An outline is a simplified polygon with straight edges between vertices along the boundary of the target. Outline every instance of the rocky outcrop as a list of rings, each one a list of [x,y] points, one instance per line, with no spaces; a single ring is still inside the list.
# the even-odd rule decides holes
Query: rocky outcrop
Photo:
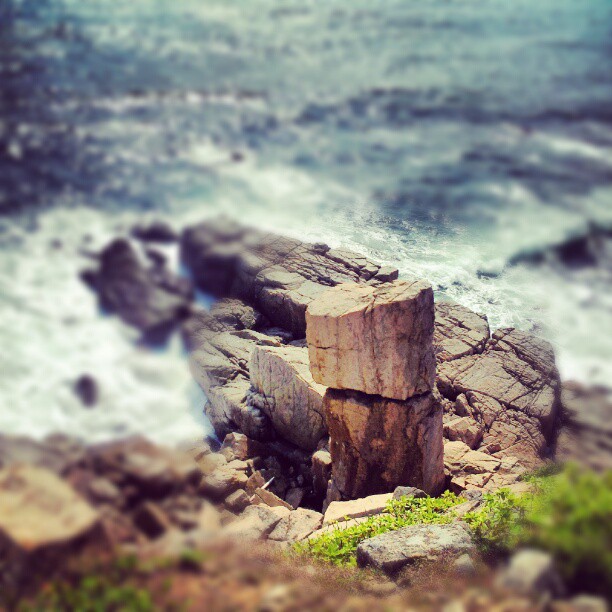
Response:
[[[360,567],[368,566],[379,570],[390,576],[395,576],[405,567],[418,562],[428,561],[447,560],[458,557],[463,554],[469,554],[474,553],[476,549],[467,527],[460,523],[454,523],[445,525],[414,525],[390,532],[365,540],[358,545],[357,552],[357,562]]]
[[[306,313],[308,349],[312,374],[315,381],[337,389],[348,389],[399,400],[430,391],[435,381],[435,360],[432,343],[434,323],[433,290],[424,280],[409,281],[397,281],[377,287],[343,284],[324,292],[310,304]]]
[[[340,499],[349,499],[393,491],[397,485],[409,485],[418,487],[433,495],[441,491],[443,480],[442,407],[436,392],[417,396],[405,401],[398,401],[351,391],[342,391],[329,388],[326,393],[324,403],[330,435],[330,445],[333,485],[340,495]]]
[[[469,440],[459,433],[454,434],[456,438],[471,442],[470,446],[484,448],[497,457],[515,456],[527,467],[536,467],[550,454],[558,419],[560,383],[552,348],[548,343],[526,333],[511,329],[501,329],[495,333],[482,353],[443,362],[439,365],[437,381],[439,389],[446,398],[454,402],[450,416],[467,417],[477,424],[475,431],[465,433]],[[446,419],[448,430],[458,432],[458,423]],[[481,441],[477,444],[477,439],[482,435]]]
[[[313,380],[309,367],[307,349],[303,347],[289,346],[256,346],[252,354],[249,365],[251,383],[257,393],[250,396],[250,403],[260,408],[269,419],[276,433],[282,438],[308,451],[314,451],[320,441],[327,433],[323,408],[323,398],[326,388]]]
[[[176,276],[162,266],[147,266],[134,247],[126,239],[115,239],[100,254],[98,271],[85,271],[82,275],[89,286],[97,292],[101,308],[117,315],[126,323],[142,331],[147,340],[156,341],[164,340],[189,313],[191,303],[193,299],[193,289],[190,280]]]
[[[434,345],[437,361],[442,362],[448,361],[471,355],[482,353],[490,336],[490,330],[486,316],[476,313],[465,307],[455,303],[442,302],[435,305],[435,320]]]
[[[42,578],[46,579],[58,571],[70,560],[87,550],[101,552],[110,547],[102,527],[101,516],[67,484],[54,473],[44,468],[22,463],[0,470],[0,591],[17,594]]]
[[[308,244],[301,241],[247,228],[227,220],[219,219],[188,228],[184,231],[181,240],[181,259],[191,272],[198,286],[220,297],[238,297],[258,308],[273,324],[289,330],[299,338],[305,335],[305,310],[312,300],[328,287],[347,282],[379,284],[397,278],[397,270],[377,265],[361,255],[342,249],[333,249],[321,244]]]

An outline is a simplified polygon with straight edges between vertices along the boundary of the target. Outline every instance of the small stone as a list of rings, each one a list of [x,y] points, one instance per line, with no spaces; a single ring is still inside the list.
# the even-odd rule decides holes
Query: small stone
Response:
[[[453,563],[453,568],[457,574],[463,577],[473,577],[476,573],[476,567],[472,558],[469,554],[465,553],[456,559]]]
[[[248,494],[243,490],[239,489],[230,494],[226,499],[224,503],[225,503],[226,507],[234,512],[240,513],[248,506],[250,505],[250,498]]]
[[[99,396],[98,384],[95,378],[88,374],[82,374],[75,382],[73,388],[75,393],[85,407],[90,408],[94,407],[97,404]]]
[[[225,467],[221,467],[216,469],[213,473],[205,477],[200,485],[200,491],[203,495],[212,497],[214,499],[224,499],[231,493],[240,488],[245,488],[248,478],[244,472],[229,469]]]
[[[427,493],[415,487],[398,486],[393,493],[393,500],[398,500],[404,497],[411,497],[417,499],[429,497]]]
[[[322,449],[315,452],[312,456],[312,464],[313,486],[314,490],[320,495],[324,495],[327,489],[330,477],[331,477],[332,463],[330,451]]]
[[[273,507],[283,507],[292,510],[292,507],[286,502],[272,492],[261,488],[257,488],[254,493],[255,500],[252,502],[256,504],[262,503],[268,506]]]

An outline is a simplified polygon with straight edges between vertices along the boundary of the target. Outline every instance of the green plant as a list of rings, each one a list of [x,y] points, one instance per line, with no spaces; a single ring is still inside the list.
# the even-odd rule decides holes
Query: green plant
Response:
[[[388,503],[384,513],[370,518],[363,522],[347,528],[338,527],[316,538],[299,543],[294,546],[294,550],[301,554],[308,554],[318,559],[338,565],[354,565],[356,561],[355,555],[357,547],[361,541],[389,531],[397,530],[403,527],[415,524],[442,524],[451,522],[453,515],[449,510],[454,506],[465,501],[448,491],[438,498],[422,498],[404,497],[398,500],[392,500]]]

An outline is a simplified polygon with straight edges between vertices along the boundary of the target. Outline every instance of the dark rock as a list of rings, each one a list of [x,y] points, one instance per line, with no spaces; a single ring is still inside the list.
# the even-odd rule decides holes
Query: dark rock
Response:
[[[242,512],[246,507],[250,505],[250,496],[242,489],[238,489],[229,495],[225,500],[225,506],[232,511],[238,513]]]
[[[88,374],[82,374],[75,382],[73,388],[74,392],[81,401],[85,407],[93,407],[97,403],[99,394],[97,381],[94,377]]]
[[[142,241],[149,242],[169,243],[176,242],[179,238],[179,234],[167,223],[163,221],[157,220],[146,224],[140,224],[133,227],[131,232],[134,237]]]
[[[442,490],[444,482],[442,432],[442,407],[438,393],[429,393],[400,401],[354,392],[329,389],[325,393],[324,404],[330,436],[330,449],[332,461],[332,480],[344,500],[392,491],[396,486],[405,485],[416,486],[434,495]]]
[[[141,504],[135,511],[133,515],[133,519],[135,526],[149,538],[157,538],[161,536],[171,528],[171,524],[167,516],[159,506],[148,501]]]

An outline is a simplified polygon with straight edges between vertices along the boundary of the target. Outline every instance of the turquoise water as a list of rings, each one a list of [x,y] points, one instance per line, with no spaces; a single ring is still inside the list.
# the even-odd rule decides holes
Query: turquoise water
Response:
[[[153,436],[179,438],[202,426],[192,399],[192,386],[179,348],[158,356],[135,348],[131,332],[97,314],[94,298],[75,277],[86,261],[77,254],[87,240],[97,246],[142,216],[165,217],[177,225],[221,213],[299,237],[348,246],[432,281],[439,299],[451,298],[488,315],[494,327],[512,325],[540,334],[555,343],[563,376],[607,385],[612,378],[612,248],[606,233],[612,226],[612,4],[607,0],[351,1],[236,1],[0,0],[0,209],[3,213],[0,262],[0,342],[2,347],[0,430],[44,432],[62,427],[82,435],[105,437],[124,431],[145,431]],[[83,371],[92,371],[102,379],[102,409],[85,413],[72,396],[67,383]],[[597,256],[568,262],[548,258],[547,246],[590,234],[596,224]],[[523,256],[542,252],[546,261],[532,266]],[[63,241],[60,250],[49,247],[54,238]]]

